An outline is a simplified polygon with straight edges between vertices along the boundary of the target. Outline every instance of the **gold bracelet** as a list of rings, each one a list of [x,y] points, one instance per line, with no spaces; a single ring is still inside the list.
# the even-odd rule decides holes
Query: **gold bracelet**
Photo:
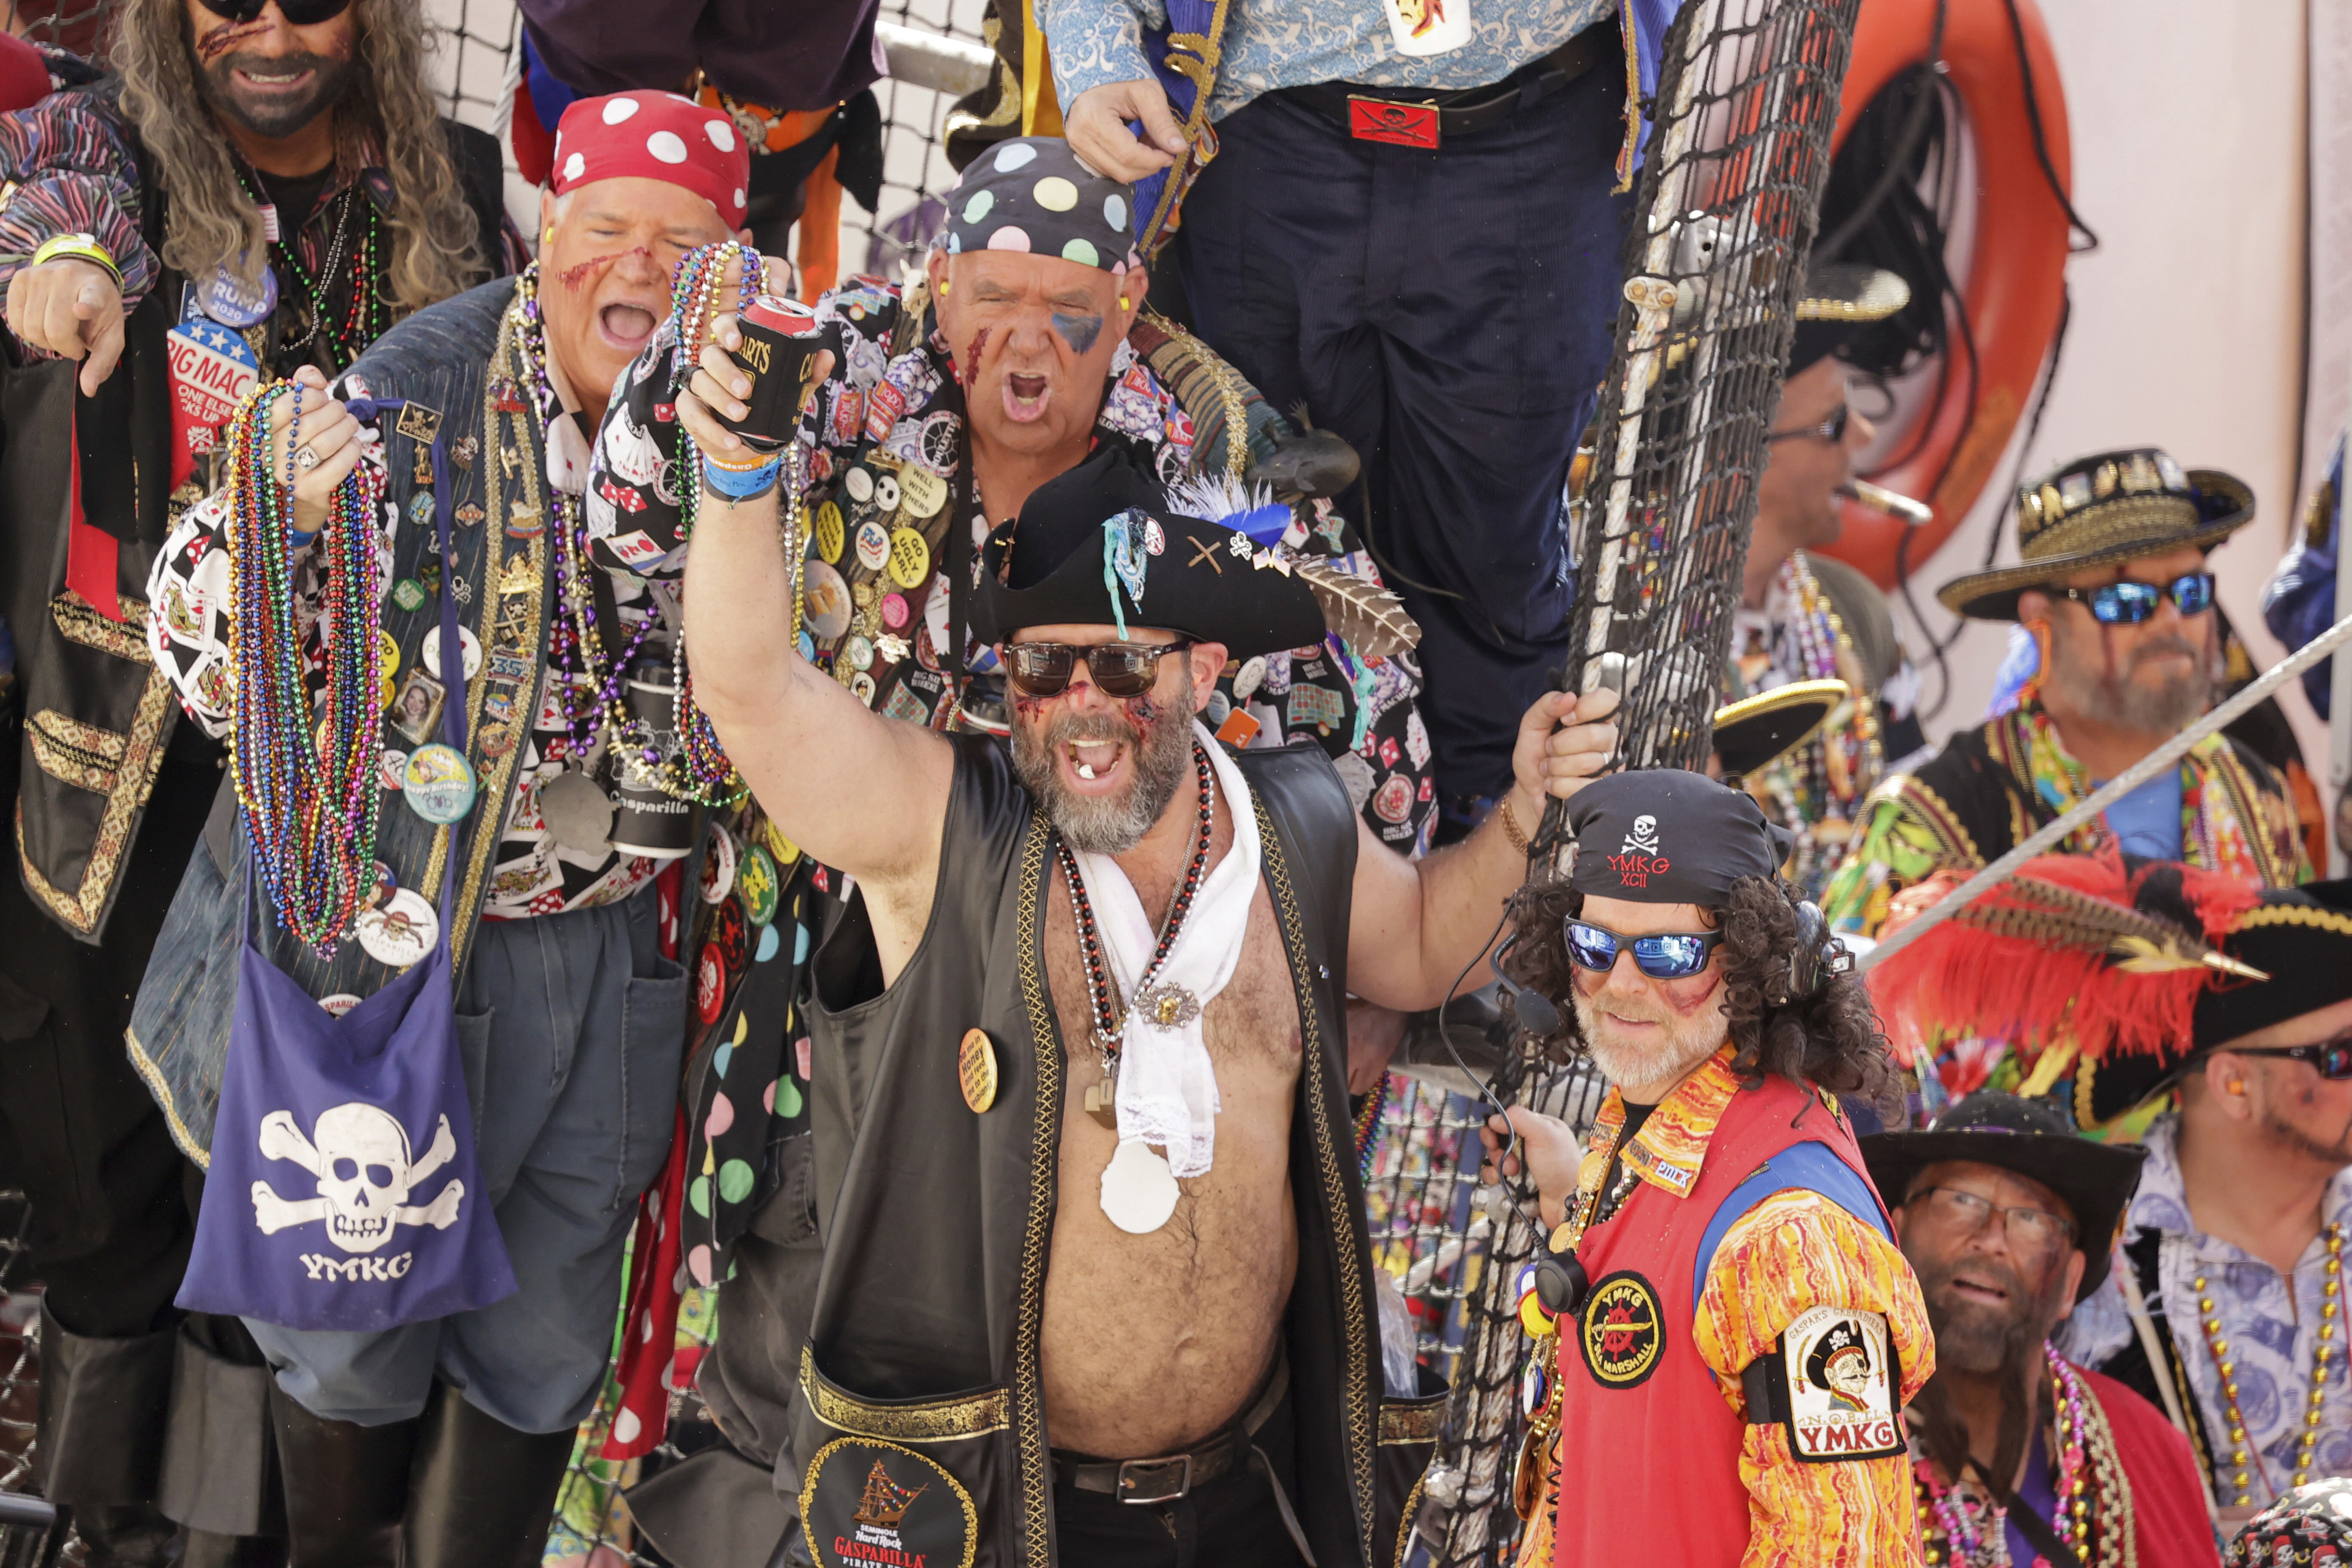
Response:
[[[88,261],[105,269],[120,287],[121,277],[119,267],[110,253],[89,233],[71,233],[51,236],[33,251],[28,266],[37,267],[54,259],[68,257]]]
[[[1496,808],[1507,839],[1523,857],[1530,852],[1530,841],[1518,826],[1507,797],[1499,800]]]

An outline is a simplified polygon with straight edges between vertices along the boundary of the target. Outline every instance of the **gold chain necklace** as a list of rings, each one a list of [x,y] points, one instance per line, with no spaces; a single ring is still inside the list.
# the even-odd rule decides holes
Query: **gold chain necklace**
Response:
[[[2225,1402],[2235,1507],[2251,1505],[2249,1456],[2276,1499],[2284,1490],[2273,1485],[2258,1453],[2252,1448],[2239,1403],[2234,1360],[2228,1356],[2229,1346],[2203,1272],[2195,1279],[2200,1328],[2220,1379]],[[2323,1232],[2327,1249],[2321,1312],[2306,1409],[2291,1487],[2306,1484],[2321,1423],[2323,1396],[2340,1299],[2344,1229],[2340,1221],[2328,1223]],[[2216,1483],[2222,1479],[2219,1455],[2214,1463]]]

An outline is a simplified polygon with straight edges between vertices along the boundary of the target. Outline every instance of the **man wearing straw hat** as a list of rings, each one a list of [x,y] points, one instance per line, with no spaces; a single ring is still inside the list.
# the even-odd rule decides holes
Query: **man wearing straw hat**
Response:
[[[2253,495],[2240,479],[2215,470],[2185,470],[2168,454],[2153,447],[2105,452],[2070,461],[2020,491],[2016,506],[2020,563],[1965,575],[1938,589],[1938,601],[1965,618],[2022,622],[2041,646],[2041,668],[2012,710],[1957,737],[1917,770],[1893,775],[1874,791],[1862,836],[1826,889],[1822,905],[1839,929],[1874,935],[1895,894],[1940,869],[1972,870],[1990,862],[2197,720],[2211,706],[2221,659],[2210,551],[2253,517]],[[2310,877],[2293,802],[2277,773],[2232,738],[2215,733],[2189,748],[2178,769],[2160,774],[2063,841],[2065,853],[2116,848],[2282,887]]]

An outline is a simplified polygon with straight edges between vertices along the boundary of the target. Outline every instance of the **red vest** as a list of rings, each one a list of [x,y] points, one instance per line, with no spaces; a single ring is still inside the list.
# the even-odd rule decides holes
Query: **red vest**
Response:
[[[1867,1182],[1867,1174],[1851,1131],[1810,1091],[1779,1076],[1768,1076],[1760,1087],[1734,1092],[1709,1141],[1696,1182],[1682,1198],[1639,1179],[1613,1216],[1587,1231],[1578,1250],[1592,1283],[1586,1313],[1561,1319],[1558,1375],[1562,1390],[1555,1563],[1560,1568],[1623,1562],[1733,1566],[1749,1544],[1749,1500],[1738,1471],[1745,1423],[1730,1410],[1693,1343],[1695,1275],[1701,1236],[1727,1198],[1769,1158],[1799,1143],[1822,1143]],[[1594,1324],[1592,1359],[1589,1365],[1584,1322]]]

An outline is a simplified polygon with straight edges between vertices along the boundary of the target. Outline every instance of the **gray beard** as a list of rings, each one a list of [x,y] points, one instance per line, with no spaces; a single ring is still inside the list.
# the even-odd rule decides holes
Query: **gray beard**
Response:
[[[1065,714],[1039,727],[1014,718],[1011,728],[1015,774],[1040,802],[1049,821],[1075,852],[1115,856],[1130,851],[1156,823],[1188,777],[1193,738],[1190,721],[1171,710],[1139,737],[1135,727],[1107,714],[1089,717]],[[1068,742],[1115,739],[1128,743],[1135,772],[1124,792],[1108,797],[1079,796],[1066,790],[1055,762],[1056,755]]]
[[[1633,1046],[1618,1040],[1608,1019],[1579,991],[1572,991],[1572,1001],[1588,1052],[1607,1079],[1622,1090],[1630,1082],[1645,1090],[1661,1083],[1677,1082],[1718,1051],[1728,1038],[1728,1021],[1718,1006],[1688,1019],[1665,1017],[1669,1033],[1664,1048]]]
[[[2201,716],[2212,705],[2213,685],[2206,650],[2183,637],[2176,644],[2190,652],[2191,672],[2154,689],[2132,680],[2130,665],[2112,680],[2096,672],[2091,661],[2095,655],[2091,647],[2053,646],[2047,683],[2066,693],[2067,705],[2077,713],[2099,716],[2118,727],[2138,734],[2169,737]],[[2133,665],[2158,649],[2144,646],[2134,653]]]

